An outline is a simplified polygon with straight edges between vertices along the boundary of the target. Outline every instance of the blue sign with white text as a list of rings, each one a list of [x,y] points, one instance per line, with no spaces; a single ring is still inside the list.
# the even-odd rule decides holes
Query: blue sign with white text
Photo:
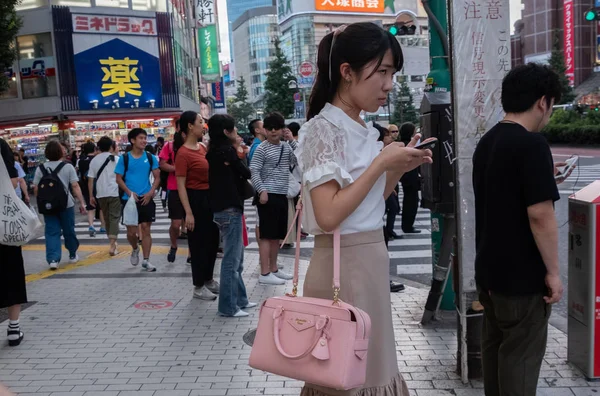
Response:
[[[152,55],[120,39],[116,38],[76,54],[74,58],[80,108],[82,110],[94,109],[139,108],[163,108],[162,93],[159,59]]]

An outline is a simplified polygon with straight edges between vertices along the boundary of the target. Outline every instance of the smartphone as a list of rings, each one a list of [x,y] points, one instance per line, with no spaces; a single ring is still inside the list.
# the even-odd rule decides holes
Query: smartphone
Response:
[[[555,175],[555,179],[560,179],[564,177],[566,175],[577,165],[579,158],[576,154],[565,161],[566,165],[564,166],[558,167],[558,174]]]
[[[423,142],[415,146],[414,148],[419,149],[425,150],[426,149],[430,149],[434,148],[437,143],[437,138],[434,138],[434,140],[426,141],[428,142]]]

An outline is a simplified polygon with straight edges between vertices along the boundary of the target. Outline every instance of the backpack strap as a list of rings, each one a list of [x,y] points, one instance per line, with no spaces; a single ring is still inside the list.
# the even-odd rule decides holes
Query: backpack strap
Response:
[[[122,179],[124,183],[125,181],[126,175],[128,171],[129,155],[129,153],[125,153],[125,154],[122,158],[124,162],[123,161],[124,167],[124,172],[122,176]]]
[[[153,155],[151,153],[147,152],[146,151],[146,155],[149,163],[150,168],[149,172],[149,176],[152,173],[153,169]]]
[[[110,161],[114,161],[114,157],[113,155],[109,155],[109,157],[108,157],[100,168],[97,174],[96,175],[96,180],[99,179],[100,176]]]
[[[47,176],[48,175],[48,171],[47,170],[42,163],[41,165],[40,163],[39,168],[41,172],[43,177]]]
[[[55,176],[59,175],[58,174],[67,163],[65,162],[61,162],[52,172],[53,175]]]

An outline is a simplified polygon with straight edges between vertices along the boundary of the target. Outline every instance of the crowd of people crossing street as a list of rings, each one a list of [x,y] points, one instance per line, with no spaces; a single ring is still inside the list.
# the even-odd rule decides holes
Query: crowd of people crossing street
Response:
[[[407,384],[397,366],[390,293],[404,290],[404,285],[390,281],[390,250],[428,234],[419,215],[420,168],[439,160],[430,150],[417,147],[424,140],[414,124],[384,125],[365,123],[360,113],[377,111],[393,88],[392,76],[403,67],[403,54],[397,39],[373,23],[356,23],[327,34],[318,48],[318,72],[308,108],[307,121],[302,126],[274,111],[250,122],[248,128],[254,139],[249,148],[239,135],[234,117],[224,113],[205,117],[202,112],[186,111],[178,116],[175,137],[149,145],[147,130],[133,127],[127,135],[128,147],[122,154],[109,136],[84,143],[78,159],[57,139],[47,142],[44,162],[34,170],[32,197],[24,180],[23,157],[0,138],[2,159],[18,198],[28,205],[35,199],[37,211],[43,218],[46,261],[50,270],[58,270],[64,262],[79,262],[76,212],[86,216],[85,234],[105,245],[110,257],[127,250],[130,265],[152,278],[164,263],[175,263],[183,238],[187,238],[191,273],[190,296],[202,304],[218,300],[218,315],[228,318],[247,318],[261,302],[249,300],[243,273],[246,248],[258,249],[260,260],[258,282],[261,288],[295,282],[293,269],[281,266],[281,249],[299,249],[310,240],[312,251],[302,296],[345,303],[370,317],[369,344],[355,347],[367,370],[361,388],[343,391],[321,383],[306,381],[301,396],[352,395],[409,395]],[[558,271],[557,229],[553,205],[560,197],[558,187],[569,175],[555,180],[556,168],[548,145],[538,133],[548,121],[554,103],[560,100],[559,78],[548,67],[530,64],[513,69],[503,81],[502,104],[507,116],[482,138],[473,157],[477,245],[475,268],[480,301],[485,308],[482,347],[485,391],[487,395],[534,395],[545,349],[551,306],[562,298],[563,288]],[[19,323],[21,305],[28,302],[21,246],[0,245],[0,279],[0,307],[8,308],[8,345],[18,347],[26,336]],[[153,226],[168,213],[167,256],[153,254]],[[330,341],[329,324],[317,322],[318,331],[325,327],[320,346]],[[218,280],[214,271],[219,257],[221,261]],[[302,208],[302,217],[295,220],[296,210]],[[307,321],[297,317],[298,327]],[[520,190],[514,193],[515,177]],[[69,255],[62,256],[62,243]],[[395,226],[400,215],[400,233]]]

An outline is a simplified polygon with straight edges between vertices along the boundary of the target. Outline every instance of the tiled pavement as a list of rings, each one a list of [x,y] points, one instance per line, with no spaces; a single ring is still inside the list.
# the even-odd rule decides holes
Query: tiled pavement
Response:
[[[175,264],[158,264],[159,272],[143,273],[129,265],[126,253],[110,260],[64,272],[28,284],[29,299],[38,302],[23,312],[21,322],[27,337],[21,346],[10,349],[3,341],[0,345],[0,380],[18,394],[43,396],[144,395],[295,395],[299,394],[302,383],[252,369],[247,365],[250,349],[243,341],[244,334],[257,326],[257,310],[245,319],[220,318],[216,313],[217,303],[191,299],[190,268],[184,264],[185,251]],[[409,287],[405,292],[391,295],[399,369],[404,375],[413,396],[468,396],[483,395],[480,380],[462,384],[455,372],[456,337],[455,326],[451,323],[438,323],[436,327],[423,327],[419,323],[427,293],[424,289]],[[587,396],[600,394],[600,384],[588,382],[566,362],[566,335],[552,327],[550,331],[547,354],[539,384],[538,396],[572,395]],[[270,296],[279,295],[291,290],[291,283],[285,286],[262,286],[257,283],[258,256],[247,252],[244,275],[251,300],[259,302]],[[145,310],[136,308],[137,302],[165,300],[174,304],[163,309]],[[43,251],[24,251],[26,263],[43,262]],[[302,261],[301,274],[305,273],[308,262]],[[286,267],[291,266],[291,259],[286,259]]]

